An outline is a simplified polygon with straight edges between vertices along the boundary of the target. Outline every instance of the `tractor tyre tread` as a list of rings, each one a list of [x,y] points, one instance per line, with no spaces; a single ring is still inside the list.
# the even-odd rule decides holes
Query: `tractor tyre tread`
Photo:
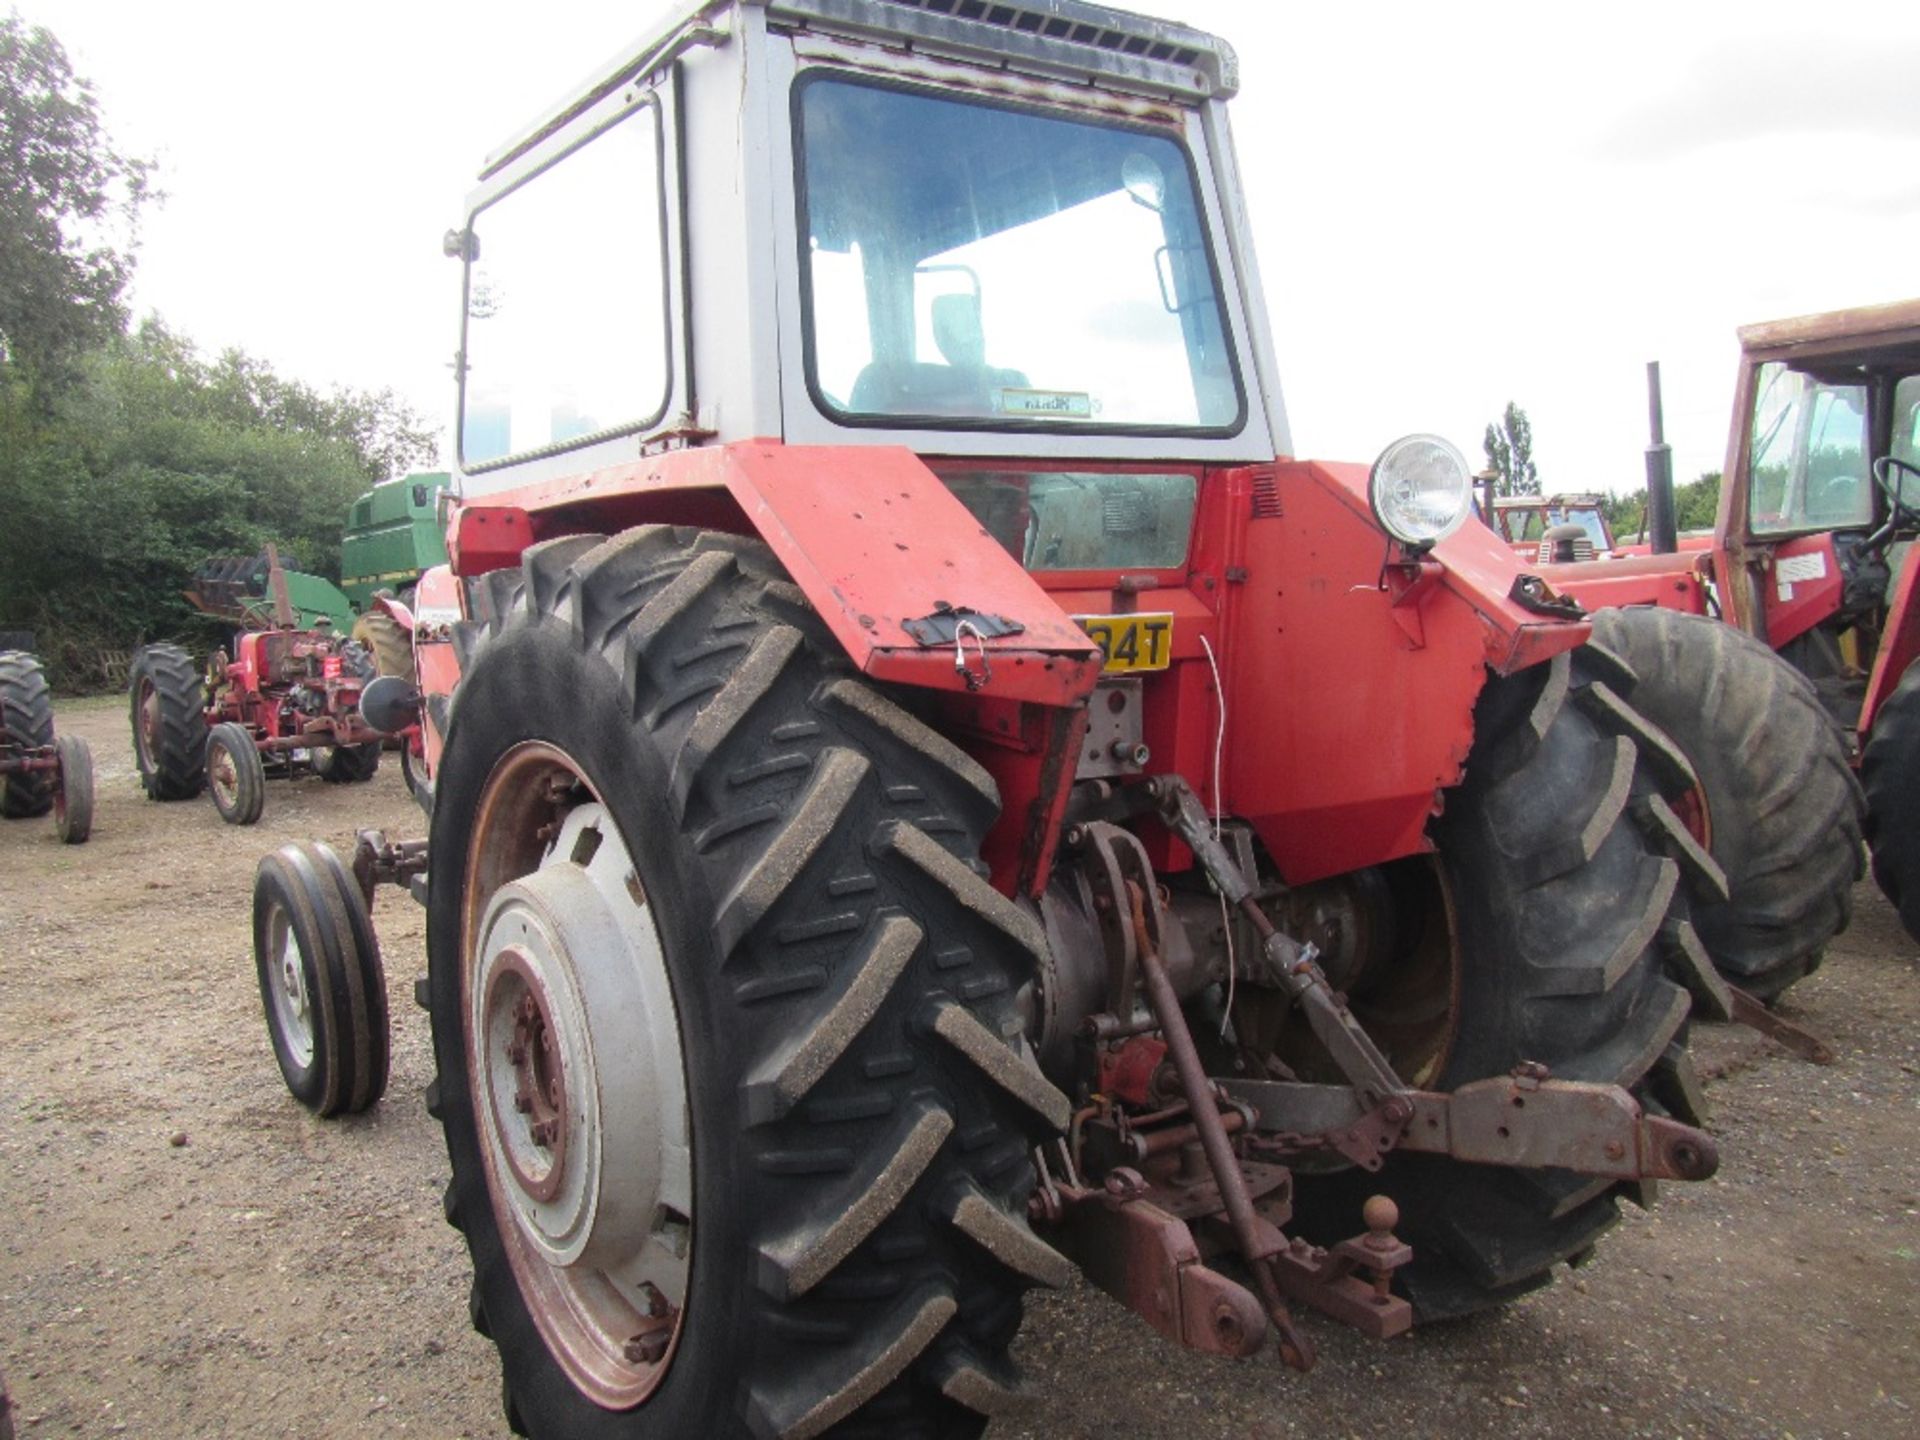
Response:
[[[382,746],[380,741],[354,745],[336,745],[326,750],[315,762],[315,771],[324,782],[332,784],[362,783],[373,778],[379,769]]]
[[[1733,983],[1769,1001],[1821,964],[1826,944],[1851,922],[1853,884],[1864,872],[1862,838],[1865,798],[1848,762],[1846,742],[1809,681],[1757,640],[1724,623],[1680,612],[1638,607],[1601,611],[1594,618],[1595,635],[1637,671],[1632,704],[1671,739],[1692,762],[1711,822],[1710,853],[1727,881],[1724,898],[1694,886],[1691,919],[1716,966]]]
[[[213,751],[223,750],[231,758],[235,776],[234,792],[230,801],[223,801],[218,786],[208,786],[217,811],[226,823],[239,826],[249,826],[258,822],[264,810],[266,782],[264,763],[252,733],[243,725],[232,721],[225,721],[214,726],[207,736],[207,768],[211,768]]]
[[[1036,922],[981,877],[977,851],[999,799],[984,771],[944,738],[858,680],[836,651],[825,649],[770,552],[753,540],[650,525],[609,538],[570,537],[529,548],[519,569],[476,578],[456,644],[468,658],[436,781],[428,960],[440,1103],[453,1171],[448,1217],[466,1236],[477,1272],[469,1315],[501,1351],[508,1417],[536,1435],[604,1437],[705,1430],[716,1436],[975,1436],[987,1421],[976,1403],[999,1388],[954,1381],[956,1373],[1005,1375],[1023,1290],[1062,1278],[1066,1263],[1027,1228],[1032,1147],[1064,1126],[1068,1105],[1025,1054],[1019,1008],[1045,939]],[[626,1414],[592,1406],[550,1356],[510,1271],[482,1171],[460,1032],[460,880],[472,812],[497,753],[519,736],[548,740],[589,763],[652,893],[676,893],[684,909],[656,908],[686,1035],[698,1194],[754,1198],[695,1216],[690,1314],[733,1315],[729,1336],[688,1337],[651,1399]],[[528,701],[558,687],[572,698],[564,714]]]
[[[145,793],[154,800],[173,801],[195,799],[205,787],[205,755],[208,729],[205,718],[205,681],[200,668],[181,646],[159,642],[141,648],[134,657],[130,679],[136,761]],[[140,694],[143,681],[150,682],[158,699],[159,723],[151,752],[141,741]]]
[[[56,737],[55,746],[60,763],[59,778],[55,799],[55,819],[57,834],[63,844],[83,844],[90,836],[95,807],[94,771],[90,748],[83,738],[68,735]]]
[[[376,674],[398,676],[411,684],[416,683],[415,663],[410,636],[397,620],[383,609],[374,606],[355,618],[350,639],[362,645],[373,658]]]
[[[1686,903],[1677,863],[1656,853],[1634,819],[1635,802],[1655,789],[1655,762],[1582,696],[1586,688],[1604,686],[1617,698],[1618,670],[1581,650],[1488,683],[1475,710],[1476,748],[1433,833],[1442,866],[1450,877],[1462,954],[1470,959],[1460,978],[1458,1027],[1437,1090],[1508,1072],[1523,1061],[1544,1064],[1556,1078],[1621,1085],[1642,1094],[1649,1073],[1684,1036],[1689,996],[1664,973],[1662,930],[1684,920]],[[1622,1186],[1556,1171],[1527,1171],[1460,1163],[1438,1156],[1395,1154],[1377,1174],[1354,1171],[1301,1183],[1302,1214],[1317,1241],[1347,1238],[1366,1196],[1386,1192],[1401,1204],[1401,1233],[1416,1253],[1400,1281],[1422,1321],[1443,1320],[1498,1306],[1549,1283],[1553,1266],[1582,1257],[1616,1221]]]
[[[1920,831],[1914,818],[1920,815],[1920,663],[1910,664],[1898,684],[1876,712],[1861,764],[1861,777],[1867,799],[1866,832],[1873,858],[1873,875],[1879,887],[1897,911],[1909,936],[1920,942]]]
[[[55,743],[54,720],[50,691],[39,659],[23,651],[0,651],[0,737],[10,744],[37,749]],[[7,776],[0,784],[0,817],[27,818],[43,815],[54,806],[54,785],[49,772],[25,772]]]

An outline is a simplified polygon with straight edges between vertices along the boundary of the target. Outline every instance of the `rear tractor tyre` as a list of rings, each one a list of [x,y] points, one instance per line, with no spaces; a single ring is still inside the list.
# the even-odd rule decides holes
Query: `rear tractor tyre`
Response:
[[[333,850],[321,842],[303,842],[284,846],[261,861],[254,886],[253,915],[256,970],[272,1049],[286,1086],[295,1099],[323,1119],[365,1111],[383,1095],[389,1074],[390,1034],[384,969],[363,893]]]
[[[23,749],[38,749],[54,744],[54,723],[50,692],[39,660],[24,651],[0,651],[0,740]],[[54,805],[54,787],[47,771],[30,771],[7,775],[0,783],[0,817],[27,818],[45,814]]]
[[[417,683],[411,638],[405,629],[386,611],[376,607],[368,610],[355,619],[350,638],[365,647],[372,657],[377,675],[398,676],[412,683]]]
[[[252,734],[243,725],[229,721],[214,726],[207,736],[205,765],[206,783],[216,809],[226,824],[251,825],[258,821],[264,809],[266,778],[264,763]]]
[[[377,741],[364,744],[333,746],[315,757],[314,768],[323,781],[336,784],[364,782],[373,778],[379,767],[382,743]]]
[[[89,838],[94,810],[94,773],[90,750],[84,740],[74,736],[61,736],[54,742],[60,763],[59,780],[53,801],[56,833],[63,844],[82,844]]]
[[[1027,1287],[1064,1280],[1069,1266],[1027,1228],[1032,1146],[1064,1124],[1068,1104],[1022,1052],[1021,998],[1045,941],[1036,923],[980,878],[977,847],[999,808],[995,784],[968,756],[853,676],[764,547],[729,536],[647,526],[613,538],[567,537],[527,550],[521,570],[482,576],[456,641],[467,657],[435,786],[429,895],[429,998],[438,1075],[429,1097],[453,1163],[446,1210],[474,1259],[473,1322],[500,1350],[508,1418],[532,1435],[597,1440],[651,1436],[975,1436],[1016,1384],[1008,1354]]]
[[[208,729],[205,716],[206,684],[201,670],[183,648],[168,643],[145,646],[135,654],[130,677],[131,719],[135,759],[148,798],[166,802],[196,798],[206,786],[205,765]]]
[[[1920,942],[1920,662],[1908,666],[1896,688],[1876,712],[1860,769],[1867,800],[1866,834],[1872,851],[1874,880],[1898,912],[1908,935]]]
[[[1666,974],[1671,954],[1696,941],[1688,924],[1679,863],[1656,852],[1639,802],[1655,792],[1632,717],[1611,684],[1619,669],[1585,648],[1488,684],[1475,710],[1475,743],[1462,784],[1450,792],[1434,836],[1457,930],[1453,1035],[1434,1089],[1447,1090],[1536,1061],[1560,1079],[1617,1084],[1631,1089],[1650,1110],[1698,1122],[1698,1088],[1683,1044],[1690,996]],[[1421,1320],[1443,1320],[1499,1305],[1548,1283],[1555,1264],[1581,1258],[1617,1220],[1620,1195],[1646,1202],[1646,1192],[1566,1172],[1506,1169],[1396,1152],[1377,1173],[1354,1171],[1300,1181],[1301,1219],[1317,1241],[1350,1235],[1365,1197],[1384,1192],[1400,1204],[1400,1232],[1416,1253],[1400,1279]]]
[[[1733,627],[1704,617],[1651,608],[1601,610],[1594,618],[1594,639],[1636,672],[1631,694],[1633,706],[1670,738],[1693,765],[1697,789],[1678,808],[1726,876],[1726,898],[1695,895],[1691,917],[1709,956],[1728,981],[1769,1001],[1820,965],[1827,942],[1846,928],[1852,916],[1852,885],[1863,875],[1862,825],[1865,801],[1849,764],[1846,744],[1810,681],[1758,641]]]

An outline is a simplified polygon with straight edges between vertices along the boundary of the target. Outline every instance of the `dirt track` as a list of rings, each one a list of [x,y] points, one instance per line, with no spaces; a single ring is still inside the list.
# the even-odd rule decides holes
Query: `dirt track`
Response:
[[[357,825],[420,828],[394,765],[365,787],[270,783],[265,820],[250,831],[223,826],[208,803],[156,806],[139,797],[120,700],[63,704],[60,728],[90,740],[99,770],[95,840],[65,849],[46,820],[9,822],[0,834],[0,1350],[25,1435],[232,1436],[501,1435],[492,1347],[467,1329],[465,1249],[439,1217],[445,1151],[418,1098],[429,1073],[425,1020],[411,1005],[411,980],[424,966],[422,914],[392,889],[378,910],[396,1028],[389,1098],[364,1118],[316,1123],[285,1094],[267,1048],[250,958],[248,898],[256,859],[286,838],[322,837],[345,849]],[[1816,1070],[1747,1032],[1711,1026],[1697,1040],[1724,1156],[1721,1178],[1702,1187],[1669,1186],[1656,1213],[1630,1212],[1590,1267],[1501,1315],[1380,1345],[1310,1317],[1323,1363],[1303,1378],[1265,1357],[1235,1364],[1183,1354],[1085,1286],[1036,1302],[1020,1346],[1039,1404],[1021,1423],[996,1426],[991,1437],[1422,1437],[1905,1437],[1920,1433],[1920,955],[1869,884],[1826,969],[1793,992],[1787,1013],[1840,1041],[1840,1063]]]

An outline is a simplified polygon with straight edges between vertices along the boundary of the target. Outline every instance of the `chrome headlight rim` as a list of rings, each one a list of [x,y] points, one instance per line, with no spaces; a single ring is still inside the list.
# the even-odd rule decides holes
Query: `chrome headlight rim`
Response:
[[[1368,474],[1368,501],[1377,524],[1392,538],[1411,548],[1425,550],[1454,534],[1472,513],[1473,487],[1472,472],[1461,450],[1437,434],[1418,432],[1398,438],[1383,449]],[[1419,482],[1408,471],[1419,466],[1433,467],[1436,463],[1446,467],[1439,479],[1452,482],[1453,504],[1450,513],[1411,518],[1408,512],[1409,495],[1406,484]],[[1446,487],[1425,486],[1428,495]]]

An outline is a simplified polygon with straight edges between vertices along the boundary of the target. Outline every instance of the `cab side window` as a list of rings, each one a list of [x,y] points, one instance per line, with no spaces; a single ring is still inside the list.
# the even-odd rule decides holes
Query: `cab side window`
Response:
[[[464,333],[460,436],[462,463],[468,467],[571,448],[652,425],[668,404],[669,361],[660,128],[657,108],[642,105],[471,216]]]

